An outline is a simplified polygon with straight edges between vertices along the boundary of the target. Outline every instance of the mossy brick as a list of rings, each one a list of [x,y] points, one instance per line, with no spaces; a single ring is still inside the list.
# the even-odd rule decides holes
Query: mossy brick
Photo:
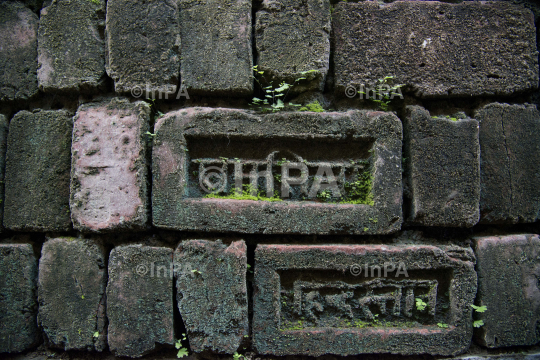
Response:
[[[384,245],[259,245],[255,251],[253,303],[253,344],[258,354],[320,356],[324,354],[333,354],[342,356],[372,353],[454,355],[465,352],[469,348],[472,337],[471,305],[476,293],[476,273],[474,269],[475,258],[471,248],[421,245],[388,246]],[[416,304],[418,298],[426,304],[421,309]]]
[[[73,223],[75,228],[84,232],[99,232],[144,229],[148,221],[149,209],[147,146],[150,112],[150,106],[145,102],[140,101],[134,102],[120,98],[112,98],[98,102],[85,104],[80,106],[74,119],[72,148],[71,196],[70,203]]]
[[[479,206],[480,198],[480,154],[478,121],[468,118],[463,119],[440,117],[431,117],[429,111],[419,106],[406,106],[404,121],[404,157],[406,161],[406,169],[408,188],[408,198],[405,202],[408,214],[407,220],[412,224],[427,226],[464,227],[472,227],[478,222],[480,214]]]
[[[2,231],[3,227],[4,204],[5,200],[5,194],[4,190],[5,186],[5,170],[8,132],[9,124],[4,115],[0,115],[0,182],[0,231]]]
[[[105,42],[103,36],[103,32],[105,25],[105,0],[78,0],[66,1],[56,0],[41,10],[38,35],[38,67],[37,74],[40,91],[49,92],[95,92],[103,88],[105,79]]]
[[[329,0],[309,0],[305,2],[300,2],[292,0],[281,0],[279,1],[266,1],[262,3],[262,9],[256,13],[255,38],[256,42],[258,71],[264,71],[263,77],[277,85],[284,81],[292,85],[298,78],[307,78],[299,82],[290,89],[290,93],[298,93],[306,91],[320,91],[324,90],[325,79],[329,68],[331,16]],[[316,72],[305,74],[301,72],[316,70]]]
[[[33,112],[23,111],[17,113],[10,122],[7,147],[6,162],[5,189],[4,226],[9,229],[23,231],[63,231],[71,229],[69,206],[69,197],[71,154],[72,115],[64,110],[37,110]]]
[[[32,246],[28,244],[0,244],[0,324],[0,353],[13,353],[25,351],[38,344],[39,336],[36,318],[38,309],[36,297],[37,263]]]
[[[156,98],[168,96],[175,93],[177,89],[180,66],[180,31],[178,19],[178,6],[176,0],[161,0],[157,1],[135,0],[108,0],[107,4],[106,21],[106,40],[107,44],[106,55],[107,59],[106,64],[107,73],[115,81],[115,92],[120,93],[131,93],[134,97]]]
[[[49,239],[43,244],[39,265],[38,286],[38,293],[39,309],[38,322],[43,330],[46,344],[50,347],[66,350],[74,350],[103,351],[106,346],[105,292],[107,279],[106,258],[105,250],[102,244],[96,240],[62,237]]]
[[[247,247],[243,240],[233,242],[228,245],[223,244],[221,240],[212,241],[206,240],[190,240],[180,243],[175,252],[175,264],[177,265],[176,282],[178,305],[186,330],[191,350],[195,352],[207,351],[230,354],[237,352],[245,336],[249,336],[247,287],[246,283],[247,261]]]
[[[0,4],[0,101],[13,100],[25,100],[30,98],[37,94],[38,90],[37,75],[37,46],[38,26],[39,20],[37,15],[27,8],[22,3],[16,2],[2,1]]]
[[[491,348],[530,345],[537,344],[540,340],[538,330],[538,323],[540,319],[540,293],[538,282],[540,275],[540,240],[538,235],[529,234],[477,237],[474,241],[477,260],[478,283],[477,306],[486,306],[487,310],[483,313],[475,312],[474,318],[483,321],[484,325],[475,329],[475,340],[484,346]]]
[[[476,111],[474,116],[480,123],[479,135],[481,152],[481,187],[480,210],[481,214],[480,223],[502,223],[535,222],[538,218],[540,207],[540,145],[540,114],[535,105],[513,105],[497,103],[491,103]]]
[[[173,314],[173,276],[172,272],[173,250],[168,248],[137,245],[126,245],[114,248],[110,254],[108,266],[109,279],[106,292],[107,296],[108,340],[109,348],[115,356],[139,357],[154,350],[158,344],[165,344],[172,345],[174,341]]]
[[[252,24],[252,2],[248,0],[219,0],[212,2],[193,0],[179,0],[181,35],[181,81],[190,95],[243,96],[250,95],[253,90],[253,83]]]
[[[166,114],[156,122],[152,156],[153,189],[152,196],[153,224],[159,228],[201,231],[253,233],[330,234],[336,233],[363,234],[376,234],[391,233],[400,229],[402,221],[402,185],[401,165],[402,131],[401,121],[391,112],[352,111],[341,113],[288,112],[260,115],[248,111],[218,108],[186,108]],[[233,196],[240,191],[246,191],[240,196]]]
[[[333,13],[333,29],[335,88],[337,94],[345,95],[345,90],[353,92],[352,88],[359,89],[360,85],[373,86],[386,76],[394,76],[396,84],[406,84],[408,90],[423,98],[468,96],[509,95],[538,88],[538,55],[536,47],[536,32],[533,16],[529,10],[506,1],[486,2],[467,1],[457,4],[449,4],[432,1],[400,1],[380,7],[377,2],[338,2]]]

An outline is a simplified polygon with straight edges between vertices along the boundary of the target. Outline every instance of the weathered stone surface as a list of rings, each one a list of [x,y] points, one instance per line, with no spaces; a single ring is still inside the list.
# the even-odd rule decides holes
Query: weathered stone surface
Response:
[[[407,165],[407,181],[409,189],[408,210],[408,219],[412,224],[428,226],[440,226],[471,227],[478,222],[480,214],[479,208],[480,194],[480,154],[478,121],[469,118],[452,120],[444,117],[432,118],[427,110],[419,106],[407,106],[404,121],[404,155]]]
[[[356,111],[341,113],[283,113],[256,115],[246,111],[216,108],[191,108],[169,113],[159,119],[155,127],[156,135],[153,148],[153,183],[152,204],[154,225],[162,228],[224,232],[325,234],[338,233],[371,234],[394,232],[400,228],[402,220],[401,150],[402,130],[400,120],[392,113]],[[245,195],[233,196],[243,190]]]
[[[4,115],[0,115],[0,182],[1,180],[0,187],[0,232],[2,231],[3,227],[4,206],[5,200],[4,183],[5,185],[5,170],[7,145],[8,131],[9,124]]]
[[[305,81],[300,82],[291,89],[291,93],[315,90],[324,90],[324,82],[329,69],[331,16],[329,0],[309,0],[305,2],[299,2],[294,0],[264,1],[261,10],[257,12],[255,30],[258,70],[265,72],[265,76],[276,85],[284,81],[292,85],[297,78],[306,77]],[[303,72],[316,69],[318,73],[301,74]]]
[[[54,0],[52,4],[42,10],[39,24],[38,47],[38,69],[37,74],[40,89],[46,92],[64,91],[62,92],[94,91],[103,85],[105,78],[105,47],[102,35],[105,24],[105,0],[74,0],[68,1]]]
[[[255,255],[253,341],[257,352],[261,354],[287,355],[299,354],[317,356],[324,354],[351,355],[363,353],[373,353],[453,355],[466,351],[470,345],[472,334],[471,308],[476,292],[476,274],[474,270],[474,253],[469,249],[454,247],[359,245],[258,245]],[[416,306],[416,298],[427,304],[423,311]],[[446,324],[446,328],[439,327],[437,323]]]
[[[148,221],[149,209],[148,179],[146,135],[149,126],[150,108],[148,104],[142,101],[131,103],[126,99],[114,98],[100,102],[85,104],[79,108],[74,120],[72,152],[71,210],[74,227],[82,231],[104,231],[144,229]]]
[[[18,2],[8,2],[2,1],[0,4],[0,101],[11,100],[24,100],[30,98],[38,92],[36,70],[37,72],[37,42],[38,24],[39,20],[36,14]]]
[[[4,226],[12,230],[33,231],[62,231],[71,229],[69,207],[69,197],[71,154],[71,138],[73,125],[71,116],[67,111],[61,110],[51,111],[39,110],[34,112],[22,111],[16,114],[10,122],[6,160]]]
[[[539,218],[540,204],[540,141],[540,114],[534,105],[515,105],[492,103],[477,111],[474,116],[480,123],[479,135],[481,152],[481,198],[480,203],[481,223],[505,223],[534,222]]]
[[[402,1],[380,7],[377,2],[338,2],[333,13],[333,38],[335,50],[335,91],[343,96],[347,87],[359,88],[360,84],[375,85],[378,79],[391,75],[395,76],[396,83],[405,84],[419,97],[486,95],[506,95],[537,88],[538,84],[538,57],[536,47],[536,33],[532,13],[528,10],[505,1],[495,2],[476,2],[468,1],[458,4],[447,4],[423,1]]]
[[[0,244],[0,324],[0,353],[20,352],[28,349],[37,344],[39,338],[36,319],[37,311],[36,291],[37,262],[30,244]]]
[[[106,346],[105,292],[106,284],[106,255],[103,246],[95,240],[70,238],[53,238],[44,243],[39,264],[38,289],[39,312],[38,319],[40,325],[43,329],[48,346],[68,350],[92,350],[103,351]]]
[[[110,350],[117,356],[139,357],[153,350],[157,344],[173,344],[174,340],[173,327],[173,276],[172,272],[173,250],[168,248],[144,246],[140,245],[118,246],[111,251],[109,259],[109,279],[107,287],[107,317],[109,321],[108,334],[108,342]]]
[[[537,329],[537,325],[540,320],[540,290],[538,286],[538,279],[540,275],[540,240],[538,235],[528,235],[522,235],[479,237],[475,241],[478,275],[479,279],[477,299],[477,305],[487,306],[487,311],[474,314],[477,318],[483,320],[485,325],[475,330],[475,339],[483,345],[492,348],[536,344],[540,339]]]
[[[108,0],[107,4],[106,25],[107,52],[107,73],[115,82],[115,91],[121,93],[130,93],[136,97],[153,97],[158,98],[167,94],[174,94],[177,89],[180,66],[179,48],[180,44],[180,33],[178,19],[178,6],[176,0],[161,0],[148,2],[144,0]]]
[[[247,260],[247,248],[244,241],[234,241],[228,247],[219,240],[215,241],[201,240],[182,241],[175,252],[175,263],[178,267],[177,277],[178,305],[187,333],[191,350],[197,352],[208,351],[231,354],[237,351],[245,335],[249,335],[247,287],[246,282]]]
[[[219,0],[210,2],[194,0],[179,0],[180,14],[182,54],[181,69],[181,79],[190,95],[207,95],[242,96],[251,94],[253,90],[253,66],[252,43],[252,2],[248,0]]]

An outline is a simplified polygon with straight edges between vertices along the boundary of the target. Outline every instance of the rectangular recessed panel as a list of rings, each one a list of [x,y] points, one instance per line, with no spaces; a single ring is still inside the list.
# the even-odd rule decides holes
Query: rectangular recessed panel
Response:
[[[281,113],[262,115],[247,111],[226,109],[192,108],[171,112],[158,120],[153,147],[153,220],[155,226],[172,229],[251,233],[329,234],[334,233],[371,234],[390,233],[399,229],[402,221],[401,208],[402,200],[401,167],[402,128],[399,119],[392,113],[358,111],[340,113]]]

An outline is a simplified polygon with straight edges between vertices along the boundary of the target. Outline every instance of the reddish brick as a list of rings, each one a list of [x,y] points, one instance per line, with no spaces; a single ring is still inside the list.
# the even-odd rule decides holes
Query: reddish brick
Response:
[[[72,175],[70,204],[74,226],[80,231],[104,231],[140,229],[145,227],[148,219],[148,204],[146,144],[150,110],[148,104],[144,102],[131,103],[126,99],[114,98],[103,102],[85,104],[80,107],[74,120],[72,151]]]
[[[471,306],[476,292],[476,274],[474,270],[474,255],[470,248],[460,248],[456,246],[440,247],[421,245],[397,246],[369,245],[258,245],[255,254],[253,337],[255,349],[262,354],[319,356],[324,354],[351,355],[366,353],[453,355],[467,351],[472,337]],[[423,310],[415,305],[418,298],[427,304]]]

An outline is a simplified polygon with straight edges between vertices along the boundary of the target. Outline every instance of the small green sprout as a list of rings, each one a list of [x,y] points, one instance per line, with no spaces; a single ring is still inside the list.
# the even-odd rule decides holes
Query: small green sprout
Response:
[[[199,270],[195,269],[194,269],[190,271],[192,272],[192,273],[201,275],[202,274]]]
[[[449,327],[448,324],[442,323],[437,323],[437,326],[441,328],[447,328]]]
[[[481,306],[471,305],[471,306],[476,312],[481,313],[485,312],[487,310],[487,306]]]
[[[483,320],[477,320],[473,322],[473,326],[476,328],[478,328],[484,325],[484,324]]]
[[[99,336],[100,335],[98,331],[94,332],[93,336],[94,338],[98,338]]]
[[[416,307],[418,311],[424,311],[426,309],[427,305],[422,299],[418,298],[415,299],[416,303]]]
[[[241,360],[239,359],[244,358],[244,356],[240,354],[237,353],[239,352],[235,352],[233,355],[234,360]]]

